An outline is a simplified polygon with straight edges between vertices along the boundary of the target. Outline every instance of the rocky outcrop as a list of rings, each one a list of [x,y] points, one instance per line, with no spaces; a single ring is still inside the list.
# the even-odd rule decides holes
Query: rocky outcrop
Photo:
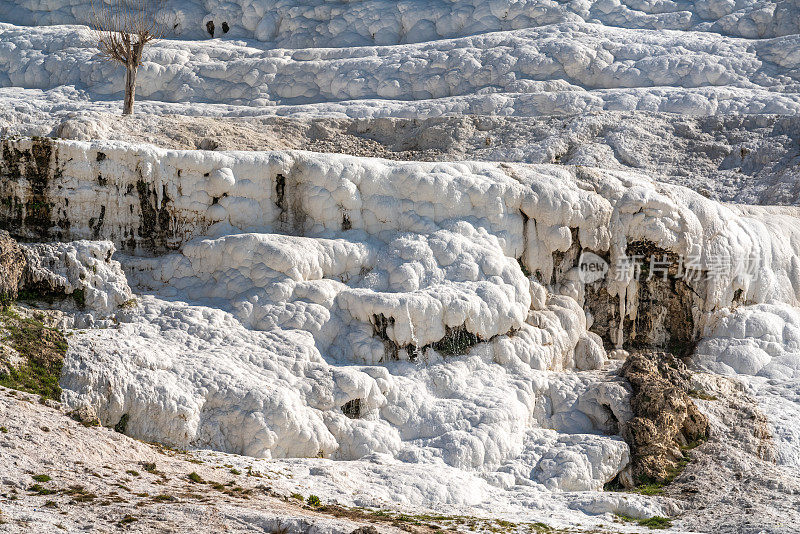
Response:
[[[709,425],[706,416],[702,414],[689,396],[691,374],[684,363],[671,353],[641,352],[631,354],[621,369],[621,373],[630,383],[633,389],[631,401],[634,417],[622,427],[622,436],[631,447],[632,457],[629,472],[619,478],[623,485],[630,486],[646,483],[668,483],[686,461],[685,451],[708,437]]]
[[[17,298],[20,281],[23,275],[26,263],[25,258],[19,245],[15,240],[11,238],[8,232],[0,230],[0,299],[4,299],[13,300]]]

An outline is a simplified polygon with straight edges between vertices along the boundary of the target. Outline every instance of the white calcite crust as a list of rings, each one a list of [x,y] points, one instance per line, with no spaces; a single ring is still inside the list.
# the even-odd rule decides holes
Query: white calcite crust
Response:
[[[158,17],[182,39],[208,39],[212,37],[207,24],[213,23],[214,36],[255,39],[269,42],[279,48],[344,47],[375,45],[392,45],[458,37],[497,31],[537,27],[562,22],[589,22],[617,27],[662,30],[692,30],[754,39],[799,33],[800,26],[791,3],[772,0],[716,0],[663,2],[621,0],[556,2],[537,0],[506,1],[502,0],[357,0],[332,2],[323,0],[233,0],[167,0],[158,13]],[[3,0],[0,4],[0,15],[6,21],[24,25],[42,25],[88,23],[91,13],[89,5],[79,0]]]
[[[131,301],[133,295],[119,263],[111,258],[115,251],[114,243],[106,241],[92,241],[83,240],[66,243],[53,243],[21,244],[26,263],[24,284],[48,292],[70,295],[81,294],[79,300],[89,311],[97,313],[100,317],[113,315],[123,305]]]
[[[341,460],[355,460],[373,453],[388,454],[408,462],[447,465],[465,470],[510,473],[513,481],[541,484],[548,489],[597,490],[628,463],[628,449],[624,441],[593,434],[607,429],[604,405],[625,416],[628,392],[622,383],[612,387],[610,395],[600,396],[594,391],[602,377],[561,375],[535,371],[517,360],[501,365],[493,361],[490,348],[479,346],[463,357],[430,359],[423,365],[388,361],[379,366],[348,365],[322,356],[309,332],[293,329],[261,331],[246,330],[233,316],[219,310],[144,297],[141,314],[115,329],[86,332],[71,343],[61,383],[70,405],[94,404],[105,424],[114,424],[125,414],[129,416],[126,432],[146,440],[158,439],[178,447],[201,447],[266,458],[323,456]],[[360,418],[350,419],[339,408],[353,399],[360,399]],[[529,430],[530,425],[565,432]]]
[[[725,375],[744,375],[759,376],[774,379],[795,379],[800,377],[800,313],[797,308],[778,303],[771,303],[744,307],[736,310],[719,320],[708,337],[698,345],[694,360],[697,365],[712,372]]]
[[[797,84],[798,34],[753,40],[702,32],[671,32],[621,28],[577,21],[460,37],[456,39],[395,46],[370,46],[331,48],[324,41],[311,48],[278,48],[255,41],[222,40],[198,41],[163,40],[148,47],[137,77],[137,99],[188,105],[174,107],[172,111],[196,115],[311,112],[322,115],[425,117],[447,114],[518,115],[522,116],[639,110],[700,115],[728,113],[796,114],[800,106]],[[26,27],[0,23],[0,98],[9,105],[3,116],[11,120],[17,107],[95,109],[104,105],[94,101],[122,97],[124,70],[98,56],[93,31],[81,26]],[[34,91],[28,96],[18,103],[20,90]]]
[[[560,163],[405,162],[295,151],[216,152],[170,150],[97,138],[128,139],[127,129],[136,119],[110,120],[121,99],[123,68],[100,59],[89,23],[90,4],[81,0],[0,0],[0,121],[4,203],[15,206],[14,230],[22,237],[61,239],[68,243],[26,245],[31,281],[83,296],[86,306],[71,326],[106,326],[72,334],[61,381],[68,407],[93,406],[106,427],[125,421],[125,433],[143,440],[234,454],[223,461],[260,472],[289,492],[301,488],[345,505],[414,507],[509,517],[613,525],[613,513],[636,517],[678,514],[675,501],[599,491],[627,466],[631,455],[618,430],[632,417],[629,386],[617,376],[627,334],[652,318],[634,280],[599,281],[588,291],[573,257],[585,249],[615,267],[635,242],[693,261],[704,276],[683,294],[687,338],[700,340],[692,362],[697,369],[739,377],[769,417],[780,466],[800,466],[800,281],[800,213],[797,208],[751,207],[716,202],[688,189],[657,182],[658,173],[722,200],[796,203],[796,116],[800,111],[800,17],[796,0],[617,0],[556,2],[548,0],[167,0],[156,16],[172,33],[146,49],[137,80],[137,111],[229,118],[255,116],[435,118],[474,115],[469,144],[443,122],[397,144],[397,151],[439,149],[421,159],[447,158],[458,141],[460,158]],[[594,301],[601,285],[618,314],[600,338]],[[564,121],[516,126],[495,137],[488,122],[553,115]],[[47,197],[52,227],[26,226],[27,210]],[[354,127],[367,139],[393,136],[391,128],[366,121]],[[35,147],[53,151],[47,165],[11,161]],[[323,126],[299,124],[296,135],[328,141]],[[707,151],[704,170],[682,155]],[[11,138],[19,134],[62,137],[73,141]],[[651,340],[664,345],[669,333],[659,329]],[[218,146],[211,135],[196,147]],[[706,117],[701,126],[679,118]]]
[[[635,173],[595,169],[482,163],[407,163],[300,152],[242,152],[166,151],[144,145],[60,141],[52,144],[63,166],[53,184],[68,201],[53,208],[71,222],[69,232],[77,236],[90,231],[128,246],[142,223],[138,194],[118,196],[144,180],[156,193],[154,209],[169,213],[174,252],[151,256],[144,240],[133,248],[139,254],[118,256],[133,283],[155,295],[144,297],[142,307],[117,328],[74,336],[61,379],[69,405],[93,404],[105,425],[114,425],[127,413],[127,432],[138,438],[267,458],[316,457],[353,461],[379,453],[409,464],[435,465],[478,473],[497,488],[530,485],[541,490],[596,491],[628,464],[628,446],[613,434],[630,417],[629,388],[600,369],[609,366],[601,338],[587,330],[593,319],[583,312],[586,296],[575,271],[557,272],[554,253],[568,253],[574,242],[616,260],[630,242],[643,240],[680,255],[698,254],[703,269],[710,270],[719,256],[740,261],[757,255],[756,278],[728,272],[697,285],[700,301],[692,316],[698,336],[714,330],[736,302],[778,302],[795,306],[799,297],[793,284],[800,227],[791,209],[750,208],[722,205],[683,188],[664,186]],[[608,291],[621,296],[623,314],[634,319],[639,311],[634,282],[608,282]],[[91,227],[89,221],[103,204],[107,225]],[[89,180],[99,172],[108,177],[105,186]],[[24,199],[27,190],[21,182],[16,193]]]

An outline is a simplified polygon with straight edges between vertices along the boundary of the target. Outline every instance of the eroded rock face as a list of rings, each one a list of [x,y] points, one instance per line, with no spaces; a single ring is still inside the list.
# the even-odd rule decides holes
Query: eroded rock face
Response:
[[[627,486],[648,482],[665,483],[671,480],[685,456],[683,449],[707,438],[709,426],[708,421],[688,395],[691,374],[683,362],[670,353],[642,352],[630,355],[620,372],[630,383],[634,391],[631,401],[634,417],[622,427],[622,436],[631,447],[632,455],[629,476],[621,476],[620,481]]]
[[[0,231],[0,298],[5,298],[13,300],[17,298],[19,285],[26,263],[20,245],[5,231]]]

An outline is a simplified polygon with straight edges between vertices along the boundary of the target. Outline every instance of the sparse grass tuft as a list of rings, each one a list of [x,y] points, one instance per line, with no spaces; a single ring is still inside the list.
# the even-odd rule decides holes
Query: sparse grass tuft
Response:
[[[302,502],[305,500],[302,494],[298,493],[292,493],[291,496],[291,498],[298,500]]]
[[[190,481],[200,484],[205,483],[205,481],[199,474],[195,472],[191,472],[187,477]]]
[[[136,298],[132,298],[125,301],[118,306],[121,308],[134,308],[138,305],[138,301]]]
[[[123,517],[119,522],[120,525],[124,525],[132,523],[138,521],[138,519],[133,516],[129,514]]]
[[[37,475],[33,475],[31,478],[37,482],[39,482],[43,483],[51,481],[52,479],[51,477],[45,474],[41,474]]]
[[[33,484],[27,489],[34,494],[41,495],[50,495],[56,493],[56,491],[44,487],[39,484]]]
[[[72,497],[74,503],[83,503],[90,502],[94,501],[97,497],[95,494],[88,491],[81,485],[71,485],[68,489],[63,491],[63,495],[67,495]]]
[[[640,520],[639,523],[641,526],[645,526],[652,529],[666,529],[672,527],[672,522],[667,518],[659,516],[654,516],[645,520]]]
[[[628,516],[624,514],[614,514],[618,519],[625,522],[634,523],[652,529],[669,529],[672,525],[671,519],[659,516],[655,516],[645,519],[639,519]]]
[[[661,495],[663,492],[665,484],[662,484],[654,482],[649,482],[638,485],[630,491],[643,495],[650,496]]]
[[[697,390],[690,390],[688,393],[689,396],[695,398],[708,401],[717,401],[719,397]]]

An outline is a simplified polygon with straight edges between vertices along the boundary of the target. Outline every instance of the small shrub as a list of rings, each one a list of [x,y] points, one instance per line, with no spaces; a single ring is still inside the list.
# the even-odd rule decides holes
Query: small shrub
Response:
[[[638,522],[641,526],[645,526],[652,529],[666,529],[671,527],[672,525],[671,521],[667,518],[659,516],[654,516],[644,520],[639,520]]]
[[[641,526],[647,527],[651,529],[666,529],[672,526],[671,520],[667,518],[659,516],[655,516],[645,519],[639,519],[628,516],[624,514],[615,514],[618,519],[625,522],[635,523]]]
[[[7,427],[3,426],[0,426],[0,432],[3,433],[8,433],[8,431]]]
[[[240,475],[241,473],[242,472],[237,469],[233,468],[231,468],[230,471],[231,474],[236,475]]]
[[[45,474],[41,474],[37,475],[33,475],[31,478],[37,482],[39,482],[43,483],[51,481],[52,479],[51,477]]]
[[[125,433],[129,419],[129,415],[127,413],[122,415],[118,423],[114,426],[114,430],[119,433]]]
[[[40,495],[50,495],[55,493],[55,491],[44,487],[39,484],[32,484],[27,490],[33,493]]]
[[[314,495],[308,495],[310,496],[306,499],[306,503],[310,506],[315,507],[321,506],[321,501],[318,496]]]
[[[205,482],[199,474],[195,472],[191,472],[187,477],[192,482],[200,484],[205,483]]]
[[[139,477],[140,475],[141,474],[137,471],[133,470],[126,470],[126,473],[132,476]]]
[[[137,306],[138,302],[136,298],[132,298],[125,301],[118,306],[121,308],[133,308]]]
[[[123,517],[119,522],[120,525],[124,525],[132,523],[138,521],[138,519],[133,516],[128,514]]]
[[[662,495],[664,488],[664,484],[654,483],[644,483],[632,489],[633,492],[643,495],[651,496]]]

